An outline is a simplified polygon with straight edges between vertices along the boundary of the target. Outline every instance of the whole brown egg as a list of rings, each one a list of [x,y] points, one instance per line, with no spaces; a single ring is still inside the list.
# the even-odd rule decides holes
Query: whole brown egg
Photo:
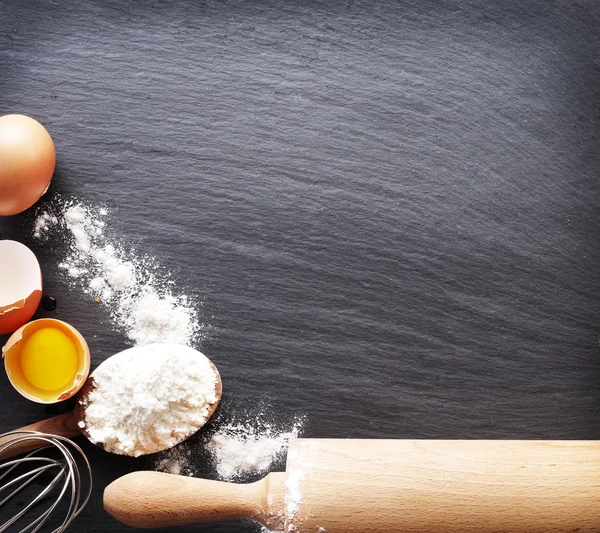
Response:
[[[22,212],[34,204],[47,190],[54,171],[56,158],[54,144],[47,130],[38,121],[23,115],[13,114],[0,117],[0,216],[12,215]]]

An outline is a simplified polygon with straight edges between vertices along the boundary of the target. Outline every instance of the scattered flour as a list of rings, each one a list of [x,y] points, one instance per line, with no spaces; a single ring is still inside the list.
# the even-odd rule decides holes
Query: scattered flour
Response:
[[[195,328],[189,308],[182,304],[176,298],[169,294],[159,296],[156,291],[146,287],[131,305],[131,311],[127,317],[126,323],[129,337],[137,344],[143,344],[155,342],[161,342],[166,339],[181,340],[190,340],[190,333]]]
[[[192,451],[182,445],[178,445],[164,453],[154,464],[154,469],[157,471],[163,472],[175,475],[181,475],[194,476],[195,472],[192,466],[193,462],[192,457]]]
[[[71,247],[59,266],[70,278],[78,282],[86,293],[108,308],[116,326],[124,329],[128,338],[138,345],[160,342],[171,342],[192,345],[200,333],[197,313],[189,299],[184,295],[175,295],[171,292],[169,283],[158,276],[156,262],[149,257],[141,258],[127,251],[114,240],[106,237],[106,218],[108,211],[104,208],[97,208],[70,200],[64,201],[59,199],[55,207],[56,213],[45,211],[38,216],[35,222],[33,234],[36,239],[47,240],[53,228],[64,231],[69,237]]]
[[[220,427],[212,436],[207,445],[207,449],[211,453],[220,479],[225,480],[238,479],[246,474],[266,472],[274,461],[279,458],[286,452],[291,440],[298,437],[301,429],[301,421],[297,421],[292,428],[284,431],[278,430],[266,424],[259,423],[258,428],[248,423],[244,424],[231,424]]]
[[[206,423],[210,407],[216,402],[216,375],[208,359],[201,353],[191,348],[175,344],[152,344],[123,351],[104,361],[93,373],[95,388],[90,394],[85,414],[85,423],[80,421],[80,426],[86,429],[93,443],[102,443],[107,450],[114,453],[136,456],[168,449],[193,433]]]
[[[297,469],[288,472],[286,479],[286,494],[285,498],[286,512],[286,518],[288,523],[291,523],[299,509],[299,506],[302,500],[302,495],[300,489],[300,483],[304,478],[304,471]]]
[[[303,420],[299,419],[285,429],[279,425],[276,429],[273,425],[264,423],[265,414],[263,413],[255,417],[249,417],[242,423],[230,423],[223,425],[202,444],[194,444],[193,440],[187,441],[157,456],[153,466],[153,470],[190,476],[197,476],[205,458],[200,449],[205,448],[209,453],[218,478],[222,480],[246,480],[250,476],[268,472],[275,461],[284,457],[291,440],[300,434]]]

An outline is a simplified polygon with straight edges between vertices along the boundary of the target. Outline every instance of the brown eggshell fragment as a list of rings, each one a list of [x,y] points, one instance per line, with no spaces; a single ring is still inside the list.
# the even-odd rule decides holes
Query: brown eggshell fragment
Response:
[[[42,278],[40,266],[33,252],[27,247],[19,242],[8,240],[0,240],[0,334],[12,333],[29,321],[34,314],[39,304],[42,294]]]

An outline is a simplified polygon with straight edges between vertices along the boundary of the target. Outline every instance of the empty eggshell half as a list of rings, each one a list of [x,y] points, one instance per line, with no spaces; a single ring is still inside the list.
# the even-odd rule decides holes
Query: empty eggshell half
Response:
[[[38,307],[42,294],[42,278],[40,266],[36,257],[30,249],[21,243],[10,240],[0,240],[0,334],[12,333],[29,321]]]

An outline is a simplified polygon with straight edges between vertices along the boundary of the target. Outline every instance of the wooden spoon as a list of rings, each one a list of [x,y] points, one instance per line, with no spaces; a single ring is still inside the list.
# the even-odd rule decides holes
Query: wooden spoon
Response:
[[[63,414],[20,428],[14,431],[34,431],[72,438],[82,434],[90,439],[87,429],[86,416],[86,409],[90,403],[90,394],[96,387],[93,371],[79,393],[78,401],[73,411]],[[26,453],[43,446],[43,441],[27,441],[9,447],[1,454],[0,459],[5,459]],[[216,376],[215,391],[216,401],[210,404],[205,423],[212,417],[218,405],[222,395],[222,383],[219,372],[214,364],[209,361],[211,367]],[[186,440],[202,427],[190,430],[190,433],[180,439],[170,447],[174,446]],[[0,438],[0,445],[12,438],[10,437]],[[103,443],[93,443],[100,447],[104,448]]]

